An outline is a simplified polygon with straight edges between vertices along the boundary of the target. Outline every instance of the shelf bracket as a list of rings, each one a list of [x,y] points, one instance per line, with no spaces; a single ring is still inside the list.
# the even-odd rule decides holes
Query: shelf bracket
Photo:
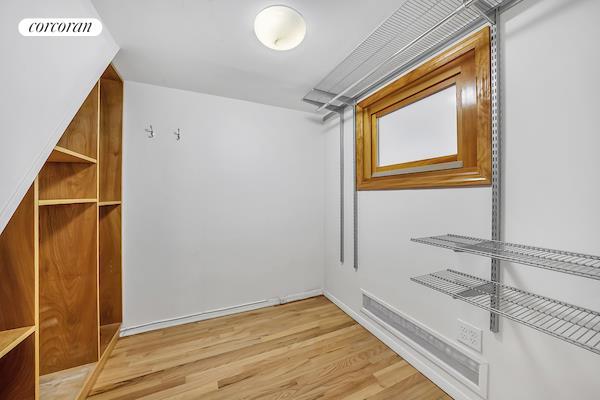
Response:
[[[328,97],[331,99],[338,97],[335,93],[328,92],[320,89],[315,88],[311,89],[315,92]],[[336,100],[346,105],[353,105],[355,101],[351,98],[346,96],[339,96],[340,97]]]
[[[477,13],[486,20],[489,24],[493,26],[496,25],[497,15],[496,11],[490,12],[485,10],[481,5],[482,0],[478,2],[471,3],[468,7],[473,8],[474,8]],[[489,5],[488,6],[488,8],[492,8]]]

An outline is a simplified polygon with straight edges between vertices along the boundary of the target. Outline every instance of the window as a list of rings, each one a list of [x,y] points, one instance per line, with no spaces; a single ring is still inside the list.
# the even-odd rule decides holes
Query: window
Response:
[[[490,70],[490,54],[489,29],[485,28],[405,75],[362,101],[356,106],[357,124],[357,183],[359,190],[369,190],[487,185],[491,182]]]

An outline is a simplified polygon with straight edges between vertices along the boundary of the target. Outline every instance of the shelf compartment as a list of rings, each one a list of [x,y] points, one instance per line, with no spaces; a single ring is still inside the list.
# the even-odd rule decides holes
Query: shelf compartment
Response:
[[[116,206],[121,205],[121,201],[102,201],[101,203],[100,201],[98,205],[102,207],[103,206]]]
[[[444,248],[459,252],[464,252],[489,257],[495,259],[517,263],[585,277],[600,280],[600,257],[596,256],[536,247],[457,235],[448,234],[437,236],[410,239],[415,242]]]
[[[490,281],[449,269],[431,274],[411,278],[411,280],[432,289],[505,317],[600,355],[600,313],[570,304]]]
[[[0,331],[7,331],[18,328],[35,325],[35,284],[36,276],[35,253],[36,218],[35,189],[33,185],[26,194],[4,230],[0,235],[0,304],[3,305],[0,314]]]
[[[55,199],[51,200],[40,200],[39,202],[39,206],[44,206],[65,205],[83,204],[92,203],[96,203],[98,199]]]
[[[100,325],[105,326],[122,322],[122,272],[121,223],[121,206],[114,207],[103,207],[99,209],[99,295]]]
[[[123,108],[123,83],[118,80],[101,78],[100,83],[100,126],[99,149],[98,162],[99,160],[99,199],[103,201],[121,200],[122,186],[122,130]]]
[[[59,146],[56,146],[53,150],[49,157],[47,161],[54,163],[90,163],[94,164],[98,161],[93,158]]]
[[[29,334],[26,338],[7,353],[4,357],[0,358],[0,399],[15,399],[31,400],[35,399],[36,392],[35,343],[35,335]]]
[[[72,120],[59,141],[57,146],[94,159],[97,159],[99,116],[99,84],[95,84],[92,89]]]
[[[18,328],[0,332],[0,358],[2,358],[19,344],[29,337],[35,330],[35,325],[30,327]]]
[[[40,207],[40,290],[39,294],[40,348],[40,370],[42,375],[98,361],[98,338],[99,334],[97,304],[97,206],[85,204],[77,204],[66,207]]]
[[[97,164],[67,163],[59,163],[47,162],[39,173],[39,196],[40,200],[64,199],[86,199],[97,198]]]

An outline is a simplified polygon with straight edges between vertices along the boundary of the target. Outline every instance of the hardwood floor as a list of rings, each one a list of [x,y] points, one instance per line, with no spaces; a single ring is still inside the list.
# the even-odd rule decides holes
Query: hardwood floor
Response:
[[[92,400],[123,400],[143,398],[147,400],[222,399],[263,399],[267,400],[284,399],[306,400],[311,399],[353,399],[451,400],[451,398],[323,296],[293,303],[147,333],[120,339],[90,394]]]

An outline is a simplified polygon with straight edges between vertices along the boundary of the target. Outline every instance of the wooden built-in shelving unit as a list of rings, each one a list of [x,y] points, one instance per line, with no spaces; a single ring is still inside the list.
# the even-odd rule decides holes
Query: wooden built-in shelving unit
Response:
[[[0,235],[0,353],[0,399],[84,399],[118,339],[122,318],[121,199],[123,83],[114,69],[110,66],[94,86],[56,146],[4,231]]]

